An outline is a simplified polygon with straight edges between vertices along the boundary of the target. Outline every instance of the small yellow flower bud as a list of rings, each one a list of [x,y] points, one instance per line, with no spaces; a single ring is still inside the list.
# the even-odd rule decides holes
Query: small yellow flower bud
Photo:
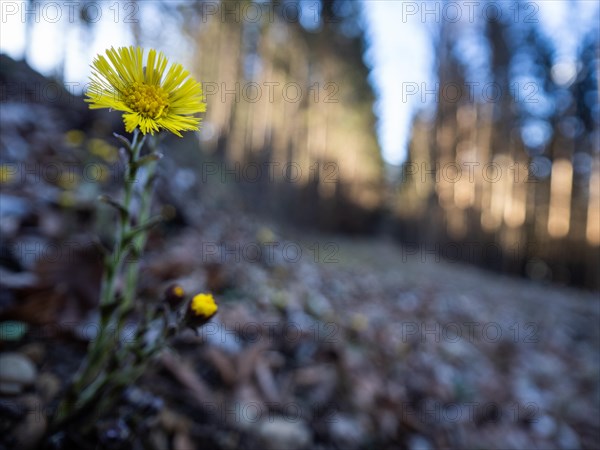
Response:
[[[198,327],[206,323],[216,314],[218,307],[211,293],[199,293],[193,297],[189,305],[186,316],[189,325],[193,327]]]
[[[174,284],[168,287],[165,292],[164,296],[164,300],[169,303],[169,304],[173,309],[179,306],[183,300],[185,295],[184,289],[180,285]]]

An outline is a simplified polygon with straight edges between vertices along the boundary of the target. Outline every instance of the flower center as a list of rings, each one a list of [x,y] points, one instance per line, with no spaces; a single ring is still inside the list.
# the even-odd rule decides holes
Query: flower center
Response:
[[[124,101],[126,105],[134,111],[147,117],[154,119],[158,119],[169,106],[168,99],[168,95],[161,87],[137,82],[133,82],[124,92]]]

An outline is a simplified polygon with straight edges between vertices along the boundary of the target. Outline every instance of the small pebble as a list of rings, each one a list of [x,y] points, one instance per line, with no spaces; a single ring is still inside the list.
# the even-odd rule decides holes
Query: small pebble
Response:
[[[547,415],[542,415],[539,419],[532,423],[532,428],[535,434],[542,438],[549,438],[553,436],[556,431],[556,424],[555,420],[551,417]]]
[[[34,383],[37,375],[37,369],[31,360],[25,355],[18,353],[4,353],[0,355],[0,393],[10,395],[16,395],[23,391],[24,388]]]
[[[580,450],[582,447],[580,440],[576,432],[568,425],[563,423],[560,426],[558,433],[558,442],[559,446],[563,449],[574,450]]]
[[[414,435],[409,438],[408,445],[409,450],[432,450],[433,446],[425,437],[418,435]]]
[[[257,434],[264,448],[268,450],[279,450],[283,449],[292,450],[298,450],[307,448],[311,440],[310,432],[304,422],[300,420],[289,421],[283,418],[277,417],[271,417],[260,422],[257,428]]]
[[[331,418],[330,431],[336,442],[340,443],[341,447],[351,449],[360,447],[364,440],[366,435],[364,428],[358,420],[354,418],[340,414],[338,414]]]

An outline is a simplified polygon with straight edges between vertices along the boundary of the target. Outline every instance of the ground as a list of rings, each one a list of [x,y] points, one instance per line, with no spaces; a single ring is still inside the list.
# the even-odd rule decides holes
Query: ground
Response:
[[[125,448],[132,439],[139,448],[314,448],[329,449],[340,448],[500,448],[594,448],[599,440],[599,331],[600,303],[594,294],[549,285],[544,286],[407,251],[391,239],[311,235],[283,229],[253,217],[232,218],[230,213],[205,209],[198,224],[179,229],[163,228],[151,241],[142,270],[141,299],[155,302],[167,283],[178,282],[188,293],[210,289],[219,301],[219,314],[196,335],[190,330],[177,337],[137,384],[126,391],[119,410],[110,411],[94,430],[96,438],[108,448]],[[50,411],[60,387],[76,367],[85,347],[85,325],[93,323],[93,306],[78,326],[64,327],[59,335],[41,339],[48,326],[34,327],[20,340],[4,342],[2,350],[23,354],[37,365],[36,381],[19,395],[2,398],[12,413],[13,432],[4,436],[4,446],[31,437],[31,427],[43,422],[39,415],[23,414],[36,401],[42,411]],[[65,447],[79,438],[74,434],[54,438]],[[70,306],[63,302],[61,316]]]

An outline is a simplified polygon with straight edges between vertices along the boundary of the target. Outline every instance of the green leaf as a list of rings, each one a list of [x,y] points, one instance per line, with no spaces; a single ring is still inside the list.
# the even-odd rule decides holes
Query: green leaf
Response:
[[[148,230],[150,228],[163,221],[164,219],[162,215],[158,215],[151,218],[145,223],[135,227],[131,229],[123,241],[128,243],[137,235]]]
[[[137,168],[142,167],[149,164],[159,160],[163,157],[163,153],[154,152],[156,153],[151,153],[131,163],[131,166]]]
[[[127,148],[131,148],[131,142],[125,137],[117,133],[113,133],[113,136],[123,143]]]
[[[119,213],[122,219],[125,218],[129,218],[129,213],[125,207],[108,196],[106,195],[102,195],[98,196],[98,201],[105,203],[115,208]]]

